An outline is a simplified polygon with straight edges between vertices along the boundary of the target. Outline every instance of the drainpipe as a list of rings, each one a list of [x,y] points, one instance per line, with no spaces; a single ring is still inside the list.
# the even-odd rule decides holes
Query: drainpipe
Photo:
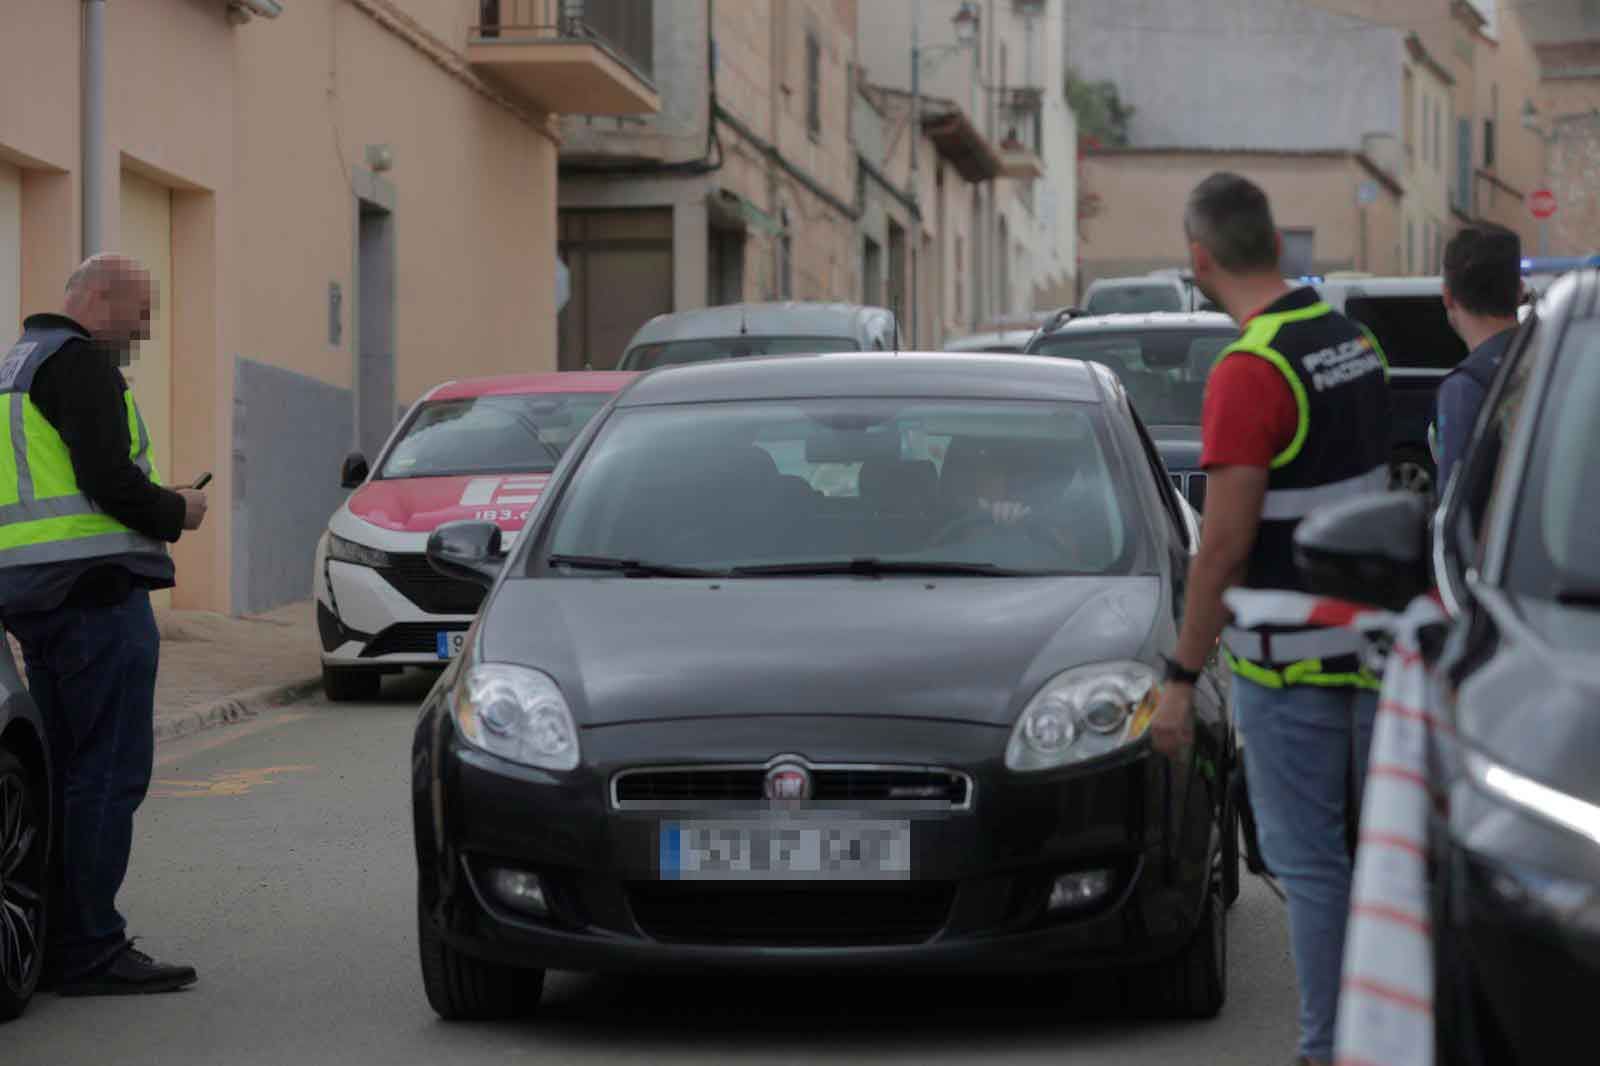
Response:
[[[104,250],[103,192],[104,176],[104,117],[105,51],[104,34],[105,0],[83,0],[84,19],[82,89],[83,94],[82,109],[82,251],[85,259]]]
[[[913,208],[919,204],[919,165],[921,122],[920,67],[921,63],[920,37],[921,0],[913,0],[911,35],[911,68],[910,77],[911,95],[909,191]],[[909,277],[909,288],[901,294],[910,319],[907,339],[914,348],[919,344],[920,294],[919,282],[920,256],[922,242],[920,211],[913,210],[915,224],[907,243],[905,272]],[[907,278],[902,278],[902,285],[907,284]]]

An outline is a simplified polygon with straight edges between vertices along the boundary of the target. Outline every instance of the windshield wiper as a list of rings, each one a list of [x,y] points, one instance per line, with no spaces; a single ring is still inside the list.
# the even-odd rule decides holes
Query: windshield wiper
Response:
[[[713,570],[653,563],[641,560],[599,556],[554,554],[547,558],[548,565],[573,569],[618,572],[628,577],[655,577],[706,578],[726,576],[726,572]]]
[[[1577,606],[1600,607],[1600,585],[1563,585],[1556,588],[1555,598],[1559,603]]]
[[[947,561],[887,560],[874,557],[860,557],[848,559],[736,566],[729,572],[734,576],[820,576],[843,575],[875,576],[890,575],[964,576],[1014,577],[1027,576],[1042,576],[1050,572],[1002,568],[996,564]]]

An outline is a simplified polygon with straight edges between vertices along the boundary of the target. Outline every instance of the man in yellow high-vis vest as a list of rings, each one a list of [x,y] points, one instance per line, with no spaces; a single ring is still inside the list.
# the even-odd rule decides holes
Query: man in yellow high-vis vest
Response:
[[[168,490],[151,460],[149,434],[119,367],[131,344],[148,338],[157,293],[148,274],[134,259],[105,254],[87,260],[69,279],[62,313],[29,316],[20,339],[0,360],[0,413],[10,430],[0,434],[0,620],[23,648],[29,690],[47,725],[56,780],[55,896],[51,910],[50,978],[62,995],[100,995],[171,991],[196,980],[193,968],[159,963],[133,947],[114,903],[128,866],[134,813],[144,798],[153,770],[153,713],[159,639],[149,591],[174,586],[175,570],[166,545],[202,525],[207,499],[199,489]]]
[[[1209,475],[1201,542],[1191,572],[1178,645],[1150,728],[1155,748],[1180,759],[1192,758],[1192,686],[1217,644],[1232,669],[1231,702],[1243,741],[1244,763],[1262,857],[1285,888],[1300,1001],[1300,1066],[1331,1064],[1351,875],[1346,836],[1347,776],[1353,764],[1359,795],[1376,712],[1377,680],[1365,666],[1358,634],[1324,626],[1271,626],[1249,629],[1229,624],[1223,595],[1230,586],[1295,593],[1306,587],[1294,563],[1293,533],[1303,517],[1320,507],[1387,487],[1390,410],[1386,361],[1377,341],[1358,324],[1331,309],[1312,288],[1287,285],[1280,270],[1281,242],[1266,194],[1238,174],[1217,173],[1191,193],[1184,219],[1197,284],[1242,327],[1242,334],[1222,354],[1208,377],[1202,415],[1202,465]]]

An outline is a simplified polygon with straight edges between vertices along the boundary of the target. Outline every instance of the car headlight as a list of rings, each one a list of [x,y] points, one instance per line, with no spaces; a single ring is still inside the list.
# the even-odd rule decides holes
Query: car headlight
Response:
[[[579,744],[575,723],[562,693],[550,677],[535,670],[503,664],[479,664],[470,667],[455,688],[455,717],[464,737],[476,747],[516,763],[549,770],[570,771],[578,766]]]
[[[1139,662],[1112,662],[1070,669],[1054,677],[1042,687],[1022,712],[1012,732],[1006,751],[1006,767],[1012,771],[1027,772],[1053,769],[1102,756],[1136,741],[1145,732],[1154,709],[1156,673]]]
[[[386,568],[392,566],[392,558],[387,552],[351,541],[330,533],[328,539],[328,558],[356,565],[376,568]]]

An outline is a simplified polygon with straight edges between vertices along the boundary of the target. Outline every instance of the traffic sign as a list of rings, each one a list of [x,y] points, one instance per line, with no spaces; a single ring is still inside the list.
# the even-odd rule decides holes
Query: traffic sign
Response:
[[[1529,205],[1532,215],[1538,219],[1546,219],[1554,215],[1557,209],[1557,201],[1552,191],[1544,186],[1532,192],[1529,199]]]

